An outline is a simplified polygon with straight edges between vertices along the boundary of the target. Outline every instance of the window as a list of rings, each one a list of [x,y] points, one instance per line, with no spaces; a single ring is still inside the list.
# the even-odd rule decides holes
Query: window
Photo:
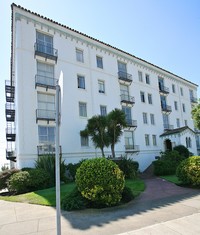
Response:
[[[45,85],[54,86],[56,85],[55,81],[56,81],[54,78],[54,65],[47,64],[39,62],[37,62],[37,68],[36,83],[42,84]]]
[[[186,146],[187,148],[191,148],[192,147],[191,138],[190,137],[186,137]]]
[[[181,86],[180,91],[182,97],[183,95],[183,88]]]
[[[127,71],[126,64],[122,62],[118,61],[118,71],[122,72],[127,73]]]
[[[149,146],[150,144],[149,138],[149,134],[145,134],[145,142],[146,146]]]
[[[187,120],[184,120],[185,126],[189,125],[188,124]]]
[[[131,131],[126,131],[124,132],[125,140],[125,148],[128,149],[134,149],[134,139],[133,132]]]
[[[144,124],[148,124],[147,113],[143,113],[143,122]]]
[[[104,81],[98,80],[98,85],[99,93],[105,93],[105,85]]]
[[[169,129],[169,125],[170,127],[169,122],[169,118],[167,114],[163,114],[163,121],[164,129]]]
[[[83,117],[87,117],[87,104],[83,102],[79,102],[79,116]]]
[[[146,84],[150,84],[150,78],[149,74],[145,74]]]
[[[96,56],[97,67],[100,68],[104,69],[103,68],[103,61],[102,57]]]
[[[36,36],[37,48],[38,51],[48,54],[53,55],[54,51],[53,53],[53,37],[39,32],[36,32]]]
[[[152,125],[155,125],[155,121],[154,114],[150,114],[150,120]]]
[[[76,49],[76,60],[83,63],[84,62],[83,51],[79,49]]]
[[[182,104],[182,107],[184,113],[185,111],[185,104]]]
[[[88,137],[83,136],[79,137],[81,138],[81,147],[88,147],[89,145],[89,141]]]
[[[152,135],[152,140],[153,146],[157,146],[157,140],[156,135]]]
[[[55,127],[45,126],[38,126],[39,142],[39,144],[55,144]]]
[[[152,104],[152,94],[148,94],[148,103],[151,104]]]
[[[127,124],[132,124],[132,119],[131,108],[126,106],[122,106],[122,110],[125,114]]]
[[[55,97],[56,96],[47,94],[39,93],[38,93],[38,109],[47,110],[55,110]]]
[[[145,96],[144,92],[140,91],[142,92],[140,92],[141,102],[145,103]]]
[[[106,116],[107,114],[107,107],[102,105],[100,105],[100,115],[102,116]]]
[[[180,119],[178,117],[176,120],[177,128],[181,127],[180,126]]]
[[[178,110],[178,105],[177,101],[174,101],[174,106],[175,110]]]
[[[138,71],[138,77],[140,82],[143,82],[143,75],[141,71]]]
[[[172,84],[172,92],[175,93],[176,92],[175,89],[175,84]]]
[[[85,89],[85,77],[80,75],[78,75],[77,78],[78,88]]]

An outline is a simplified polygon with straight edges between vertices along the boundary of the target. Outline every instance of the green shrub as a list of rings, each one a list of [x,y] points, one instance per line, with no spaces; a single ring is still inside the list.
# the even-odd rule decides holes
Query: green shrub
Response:
[[[113,161],[119,166],[120,170],[122,170],[124,174],[126,179],[130,179],[138,177],[137,176],[139,165],[139,163],[129,158],[128,160],[127,157],[122,157],[122,158],[118,160],[112,159],[112,161]]]
[[[193,156],[191,157],[190,157],[181,162],[179,166],[177,168],[176,174],[179,180],[183,182],[183,184],[188,184],[188,185],[200,187],[200,156]]]
[[[120,202],[125,182],[123,173],[115,163],[105,158],[94,158],[96,159],[85,160],[77,170],[75,180],[79,191],[81,192],[82,196],[93,202],[96,204],[104,206],[110,206],[115,205]]]
[[[47,188],[51,186],[50,183],[50,177],[48,173],[43,169],[32,169],[28,171],[30,177],[29,180],[27,187],[28,191],[34,191]]]
[[[8,181],[8,187],[9,191],[14,192],[16,192],[18,194],[28,192],[28,185],[30,180],[30,176],[28,172],[26,171],[21,171],[19,172],[18,172],[12,175]]]
[[[132,191],[129,187],[125,186],[122,193],[122,198],[121,202],[126,203],[134,199],[134,196]]]
[[[66,170],[67,170],[69,174],[69,178],[73,180],[74,182],[75,178],[76,172],[78,168],[79,168],[83,161],[84,161],[86,160],[83,160],[79,161],[80,162],[74,164],[70,163],[66,165]]]
[[[169,175],[174,174],[176,170],[176,166],[173,164],[174,163],[168,160],[159,160],[161,159],[157,160],[153,162],[154,170],[154,175],[158,176],[165,175]]]
[[[45,155],[39,156],[35,163],[35,168],[39,169],[43,169],[49,174],[50,178],[50,185],[53,186],[55,185],[55,155],[49,154],[50,155]],[[66,182],[67,180],[65,173],[66,171],[66,167],[63,160],[62,162],[61,158],[60,161],[60,180]]]
[[[34,169],[35,168],[25,167],[20,170],[22,171],[29,171]]]
[[[7,182],[12,175],[20,171],[17,169],[9,169],[11,170],[6,170],[2,172],[0,172],[0,190],[7,188]]]
[[[183,158],[184,159],[188,158],[190,156],[190,152],[189,151],[186,147],[182,145],[177,145],[179,146],[176,146],[172,149],[178,152]]]

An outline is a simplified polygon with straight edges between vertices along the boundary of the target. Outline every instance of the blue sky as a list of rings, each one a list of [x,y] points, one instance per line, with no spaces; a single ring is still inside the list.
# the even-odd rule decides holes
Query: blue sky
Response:
[[[0,163],[5,160],[5,112],[4,108],[5,102],[4,84],[10,77],[10,64],[11,8],[10,6],[13,2],[26,8],[86,34],[130,53],[180,76],[197,84],[200,84],[199,72],[200,66],[200,0],[100,0],[18,0],[12,1],[8,0],[0,1],[0,7],[1,11],[0,18],[0,27],[2,31],[1,42],[1,52],[2,57],[0,65],[0,156]],[[200,97],[200,88],[198,91],[198,97]]]

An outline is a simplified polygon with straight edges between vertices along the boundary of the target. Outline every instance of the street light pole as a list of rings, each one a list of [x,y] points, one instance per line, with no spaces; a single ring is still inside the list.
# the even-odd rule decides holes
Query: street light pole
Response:
[[[57,235],[61,235],[61,216],[60,199],[60,160],[59,147],[60,143],[59,136],[60,118],[60,87],[57,82],[56,87],[56,125],[55,141],[56,151],[56,165],[55,169],[56,181],[56,219],[57,231]]]

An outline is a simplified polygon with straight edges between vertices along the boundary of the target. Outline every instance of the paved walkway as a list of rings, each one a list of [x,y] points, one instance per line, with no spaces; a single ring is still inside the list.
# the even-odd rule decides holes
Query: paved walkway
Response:
[[[62,212],[62,235],[78,235],[82,234],[93,235],[137,235],[156,234],[160,235],[164,234],[181,235],[200,235],[200,190],[182,188],[158,178],[145,179],[146,187],[145,192],[135,200],[121,207],[98,210],[92,209],[74,212]],[[28,204],[0,201],[0,235],[17,235],[21,234],[34,235],[51,235],[56,234],[56,213],[55,208]]]

